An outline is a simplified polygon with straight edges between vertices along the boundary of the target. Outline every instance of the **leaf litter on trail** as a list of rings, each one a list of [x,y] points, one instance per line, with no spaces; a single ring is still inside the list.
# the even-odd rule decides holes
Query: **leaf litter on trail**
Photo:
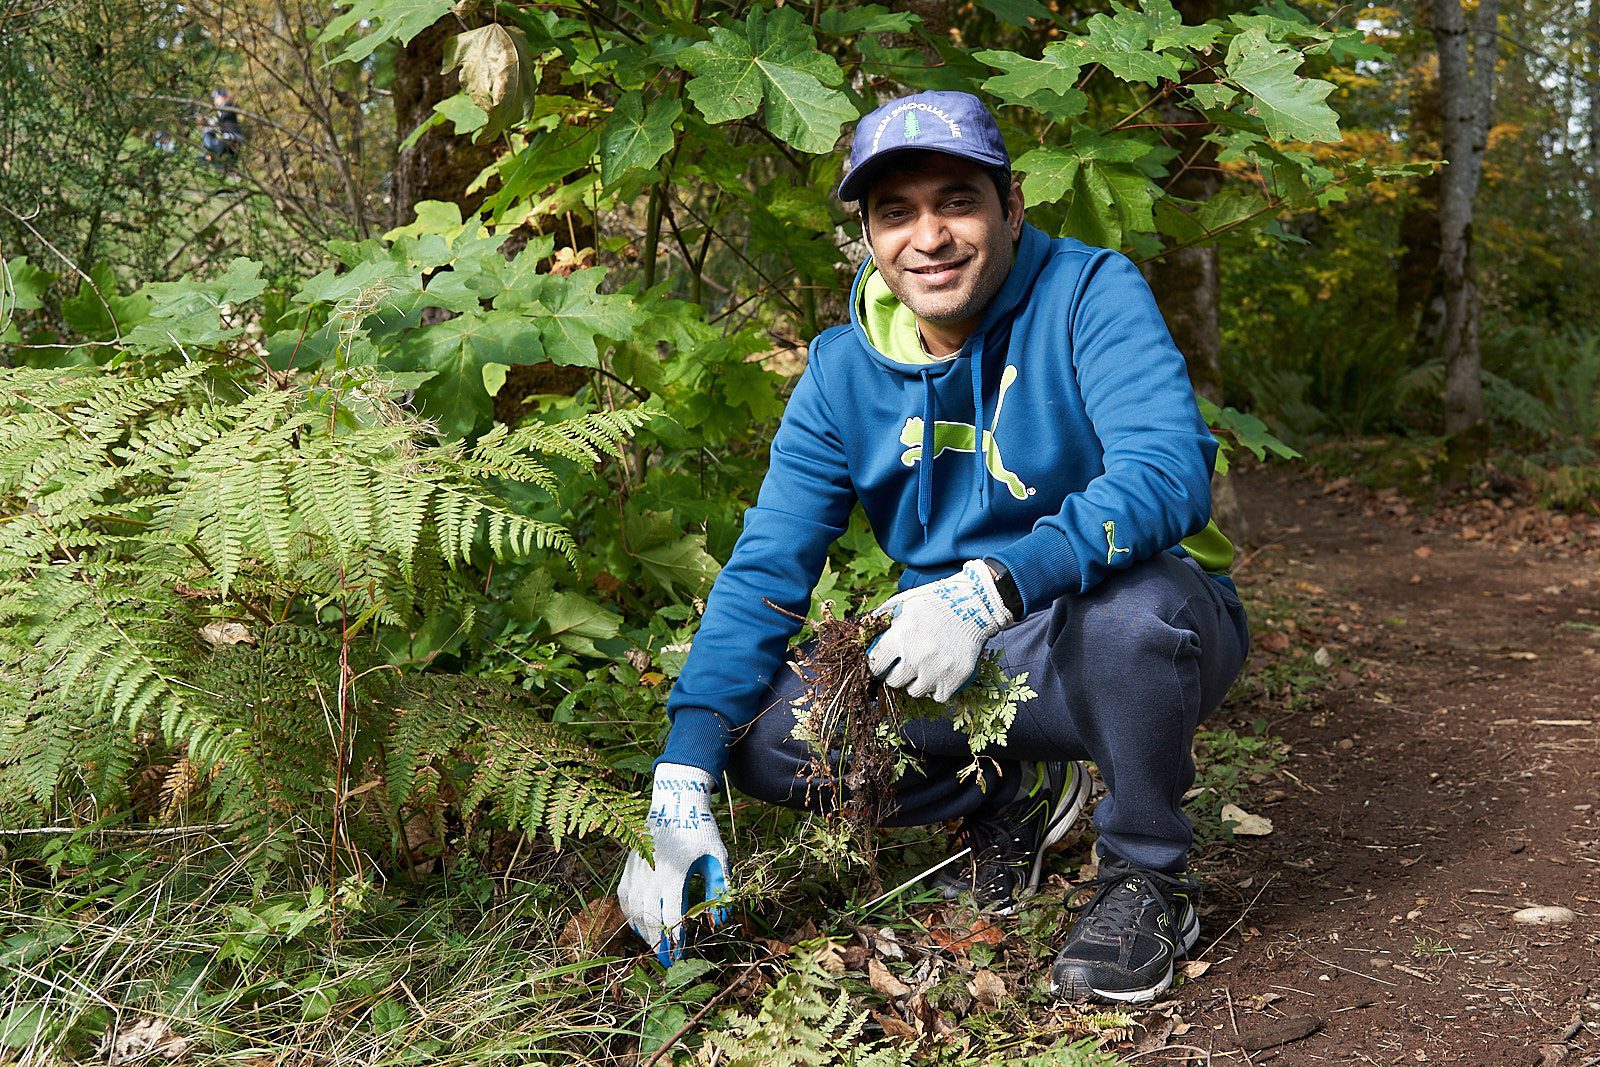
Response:
[[[189,1051],[190,1042],[173,1031],[165,1021],[146,1016],[132,1018],[126,1025],[116,1025],[106,1031],[99,1048],[99,1054],[111,1067],[164,1060],[169,1062],[177,1060]]]

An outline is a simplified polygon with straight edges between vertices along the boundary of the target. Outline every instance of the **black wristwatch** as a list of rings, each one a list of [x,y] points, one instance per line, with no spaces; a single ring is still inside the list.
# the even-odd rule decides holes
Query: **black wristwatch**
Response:
[[[1024,612],[1023,602],[1014,579],[1005,565],[992,558],[986,557],[982,560],[993,572],[996,587],[1006,608],[1011,612],[1014,621],[1020,621]]]

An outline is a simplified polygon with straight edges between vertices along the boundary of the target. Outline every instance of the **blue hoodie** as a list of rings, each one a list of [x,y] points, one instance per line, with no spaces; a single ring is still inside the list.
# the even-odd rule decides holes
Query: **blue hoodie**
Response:
[[[1010,569],[1026,614],[1094,586],[1110,573],[1163,551],[1192,555],[1211,572],[1226,572],[1233,550],[1210,521],[1210,479],[1217,447],[1198,412],[1186,371],[1144,278],[1124,255],[1024,227],[1011,272],[962,348],[953,359],[931,363],[894,360],[874,344],[855,298],[850,321],[816,337],[772,444],[769,470],[728,563],[715,583],[689,657],[667,703],[673,725],[661,761],[692,765],[720,777],[739,729],[757,717],[804,614],[830,544],[843,533],[858,499],[884,552],[904,566],[901,589],[944,578],[972,559],[991,557]],[[859,274],[852,292],[862,292],[870,261]]]

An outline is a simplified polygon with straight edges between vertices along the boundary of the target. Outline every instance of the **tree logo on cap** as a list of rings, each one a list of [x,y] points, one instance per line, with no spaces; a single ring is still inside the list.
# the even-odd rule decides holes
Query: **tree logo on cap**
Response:
[[[905,115],[903,134],[906,141],[917,141],[921,135],[920,124],[915,111],[907,111]]]

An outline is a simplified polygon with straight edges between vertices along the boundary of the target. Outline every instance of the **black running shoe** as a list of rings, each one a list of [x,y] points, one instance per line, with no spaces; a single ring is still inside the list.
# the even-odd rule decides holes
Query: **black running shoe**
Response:
[[[1063,999],[1139,1003],[1149,1001],[1172,984],[1175,958],[1186,953],[1198,941],[1198,883],[1192,875],[1176,876],[1129,865],[1106,856],[1098,877],[1075,888],[1068,896],[1068,910],[1079,916],[1052,966],[1052,992]],[[1089,898],[1075,904],[1087,892]]]
[[[1014,910],[1020,896],[1036,888],[1041,878],[1046,850],[1062,840],[1084,808],[1090,792],[1090,778],[1082,764],[1075,761],[1034,763],[1033,785],[1025,794],[991,812],[971,815],[964,819],[956,838],[968,851],[936,874],[932,882],[948,900],[971,891],[980,907],[1004,915]]]

